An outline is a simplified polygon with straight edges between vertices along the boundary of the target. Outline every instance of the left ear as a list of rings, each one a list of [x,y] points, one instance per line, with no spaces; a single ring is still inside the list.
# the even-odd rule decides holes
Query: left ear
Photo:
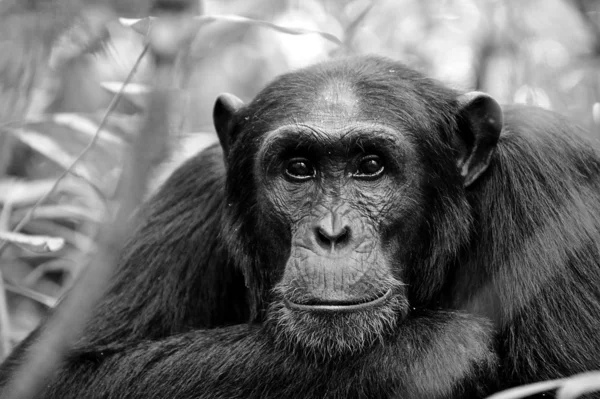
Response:
[[[225,93],[218,96],[213,109],[213,121],[221,146],[222,146],[225,157],[227,156],[231,142],[231,136],[232,120],[235,113],[243,106],[243,102],[239,98],[232,94]]]
[[[458,99],[459,105],[459,125],[460,151],[457,164],[464,179],[464,186],[468,187],[486,170],[495,151],[503,125],[503,114],[500,105],[490,96],[481,92],[472,92],[461,95]]]

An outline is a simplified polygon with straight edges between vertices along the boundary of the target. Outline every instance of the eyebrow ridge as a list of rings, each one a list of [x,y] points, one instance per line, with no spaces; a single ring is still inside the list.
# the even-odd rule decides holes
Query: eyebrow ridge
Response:
[[[265,144],[269,145],[269,143],[280,139],[285,139],[288,135],[291,138],[301,136],[306,133],[318,139],[330,139],[343,140],[354,139],[354,136],[368,138],[369,134],[368,131],[378,131],[378,138],[383,138],[393,142],[398,137],[398,133],[389,127],[384,125],[373,123],[362,123],[356,124],[350,128],[342,128],[330,133],[326,133],[314,126],[302,123],[303,124],[291,124],[281,126],[267,133],[266,136]]]

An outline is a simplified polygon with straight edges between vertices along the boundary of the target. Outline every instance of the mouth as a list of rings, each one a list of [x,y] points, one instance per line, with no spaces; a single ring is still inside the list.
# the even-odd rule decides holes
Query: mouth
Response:
[[[350,312],[368,309],[376,306],[386,301],[393,294],[391,289],[384,293],[373,297],[368,297],[355,300],[331,301],[313,300],[303,303],[298,303],[285,299],[284,298],[284,303],[287,308],[294,310],[312,311],[331,312]]]

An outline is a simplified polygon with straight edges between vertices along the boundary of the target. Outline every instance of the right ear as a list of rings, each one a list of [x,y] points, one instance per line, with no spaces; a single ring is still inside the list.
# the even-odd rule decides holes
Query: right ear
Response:
[[[231,142],[231,133],[233,116],[243,105],[243,101],[234,95],[225,93],[218,96],[213,109],[213,123],[225,156],[227,156]]]
[[[458,97],[459,109],[459,118],[460,153],[457,164],[464,179],[464,186],[468,187],[485,172],[489,165],[496,148],[503,126],[503,113],[499,104],[487,94],[479,92],[469,92]]]

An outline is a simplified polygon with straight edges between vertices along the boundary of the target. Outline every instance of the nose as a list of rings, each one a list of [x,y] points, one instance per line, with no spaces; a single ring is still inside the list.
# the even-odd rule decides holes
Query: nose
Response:
[[[346,246],[350,240],[350,229],[348,224],[331,215],[324,218],[317,223],[314,230],[317,244],[324,249],[332,251],[336,249],[340,249]]]

